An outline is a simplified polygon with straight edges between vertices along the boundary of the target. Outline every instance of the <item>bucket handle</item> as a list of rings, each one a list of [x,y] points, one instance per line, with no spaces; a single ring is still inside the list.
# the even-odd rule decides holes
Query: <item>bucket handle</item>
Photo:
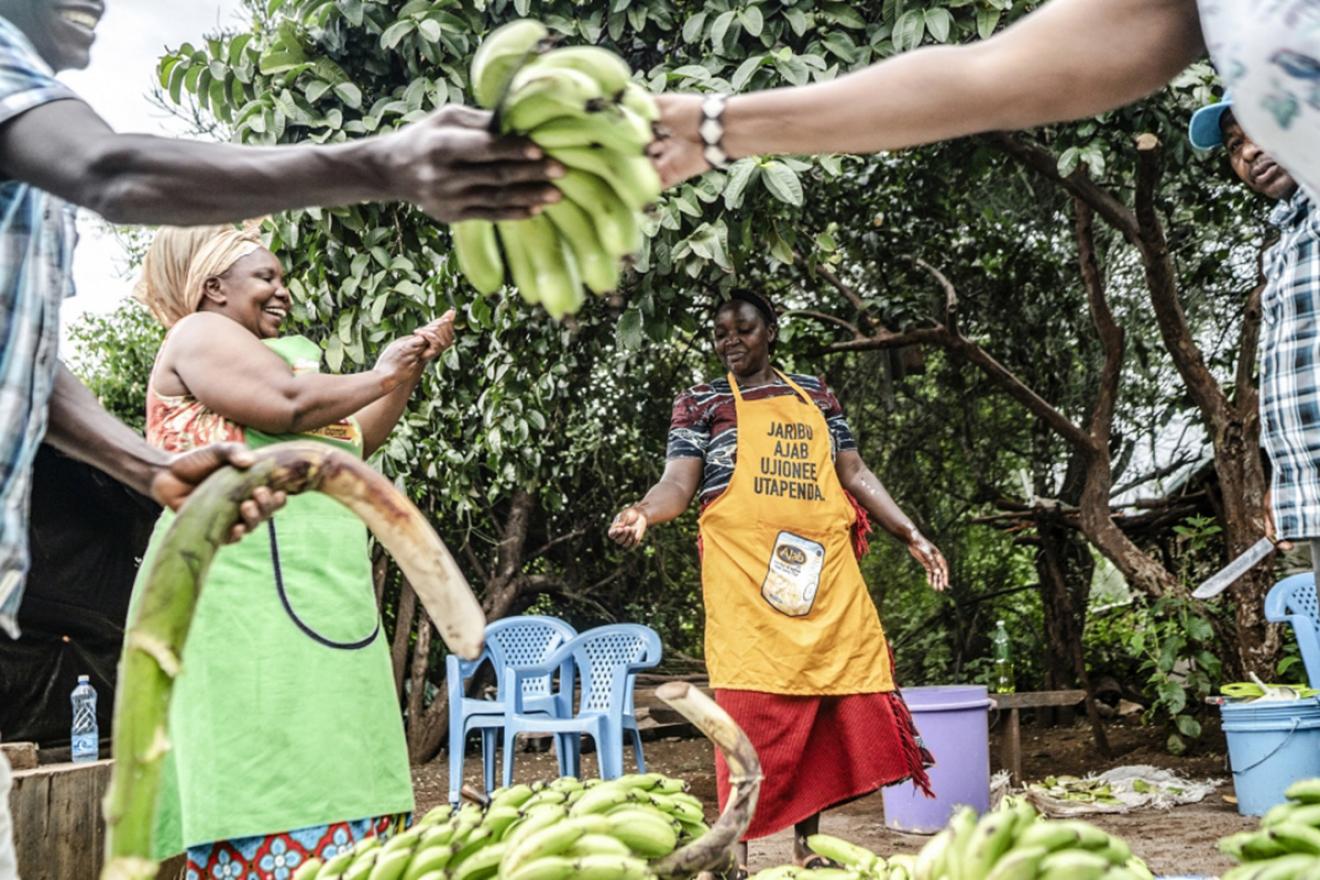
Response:
[[[1288,732],[1278,744],[1269,752],[1264,756],[1247,767],[1239,769],[1235,768],[1232,771],[1235,776],[1252,770],[1259,766],[1279,752],[1288,742],[1299,727],[1301,722],[1301,718],[1295,717],[1292,722],[1292,726]]]

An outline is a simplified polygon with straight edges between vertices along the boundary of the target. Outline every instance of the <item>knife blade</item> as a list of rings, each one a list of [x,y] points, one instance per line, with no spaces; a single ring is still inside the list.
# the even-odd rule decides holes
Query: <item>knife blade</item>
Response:
[[[1263,537],[1217,573],[1199,585],[1192,595],[1194,599],[1205,600],[1217,596],[1238,580],[1274,550],[1277,544],[1271,537]]]

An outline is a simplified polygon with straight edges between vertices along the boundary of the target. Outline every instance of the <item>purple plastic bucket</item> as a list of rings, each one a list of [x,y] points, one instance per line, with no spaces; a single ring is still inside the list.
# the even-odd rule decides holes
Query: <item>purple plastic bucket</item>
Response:
[[[985,686],[956,685],[906,688],[902,692],[924,746],[934,758],[936,764],[928,771],[935,798],[928,798],[910,782],[887,788],[882,792],[886,826],[897,831],[932,834],[945,826],[957,806],[968,805],[983,813],[989,808],[990,780],[988,709],[992,704]]]

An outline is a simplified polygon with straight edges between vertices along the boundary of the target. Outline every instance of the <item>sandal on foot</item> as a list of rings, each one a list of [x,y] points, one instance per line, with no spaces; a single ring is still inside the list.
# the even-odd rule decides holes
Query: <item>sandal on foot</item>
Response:
[[[808,870],[841,868],[843,866],[832,860],[818,854],[814,854],[809,856],[800,863],[799,867]]]

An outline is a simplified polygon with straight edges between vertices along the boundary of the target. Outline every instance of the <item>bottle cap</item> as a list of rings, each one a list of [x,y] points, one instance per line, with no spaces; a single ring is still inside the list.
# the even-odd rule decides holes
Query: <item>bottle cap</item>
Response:
[[[89,675],[78,675],[78,683],[89,683]]]
[[[1001,627],[1005,626],[1005,621],[1001,619],[997,621],[996,626]]]

